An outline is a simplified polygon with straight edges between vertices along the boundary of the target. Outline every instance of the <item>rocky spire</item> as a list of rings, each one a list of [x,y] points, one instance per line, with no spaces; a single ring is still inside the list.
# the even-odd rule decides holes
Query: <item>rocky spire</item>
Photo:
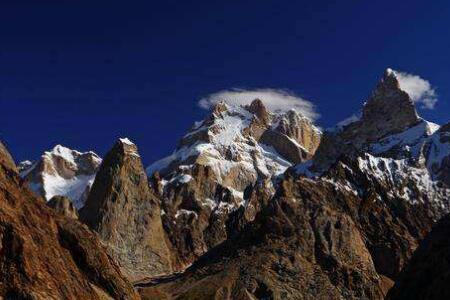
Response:
[[[246,109],[250,112],[254,114],[259,120],[265,124],[269,124],[270,120],[270,115],[267,109],[264,105],[262,101],[260,99],[256,99],[251,102],[251,104],[246,106]]]
[[[414,105],[409,95],[405,91],[401,90],[396,73],[392,69],[387,69],[383,77],[367,102],[363,107],[360,133],[366,135],[367,140],[376,140],[386,135],[400,132],[416,124],[420,121]]]
[[[324,134],[322,141],[316,153],[314,165],[313,169],[317,171],[324,171],[342,155],[353,155],[367,148],[369,144],[374,143],[386,136],[402,132],[421,122],[421,118],[417,114],[414,104],[408,94],[400,88],[399,82],[395,71],[387,69],[370,97],[363,107],[361,117],[343,126],[337,130],[329,131]]]
[[[119,139],[106,156],[98,172],[91,191],[84,207],[80,212],[80,219],[87,224],[100,235],[110,253],[120,264],[123,272],[134,280],[145,277],[166,273],[171,270],[169,251],[166,244],[160,216],[160,205],[158,200],[151,192],[146,174],[143,167],[136,145],[127,139]]]

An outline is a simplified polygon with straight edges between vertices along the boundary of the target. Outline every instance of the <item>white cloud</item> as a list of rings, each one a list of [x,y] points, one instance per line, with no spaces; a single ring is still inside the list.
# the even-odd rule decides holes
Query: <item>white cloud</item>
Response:
[[[436,92],[429,81],[424,79],[419,76],[411,74],[404,72],[394,71],[400,84],[400,88],[409,94],[413,102],[421,105],[422,108],[427,109],[433,109],[438,101]]]
[[[315,107],[313,103],[298,96],[288,91],[279,89],[267,89],[258,89],[250,90],[238,89],[224,90],[211,94],[206,97],[201,99],[197,104],[202,108],[209,109],[217,103],[221,101],[231,105],[245,105],[249,104],[256,99],[260,99],[269,110],[274,112],[277,111],[287,111],[291,109],[295,109],[312,120],[316,120],[320,115],[315,111]]]

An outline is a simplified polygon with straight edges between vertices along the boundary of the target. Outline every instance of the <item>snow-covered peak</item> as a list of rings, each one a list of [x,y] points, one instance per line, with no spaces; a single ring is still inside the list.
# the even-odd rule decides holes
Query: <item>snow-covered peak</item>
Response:
[[[57,144],[52,150],[44,152],[40,159],[32,164],[24,162],[20,174],[24,178],[28,181],[30,188],[48,200],[57,195],[65,196],[71,199],[78,209],[82,206],[102,160],[98,155],[91,151],[83,153]]]
[[[57,145],[50,151],[48,151],[44,153],[44,155],[50,157],[54,156],[58,156],[67,161],[68,162],[75,164],[75,157],[76,157],[83,154],[75,150],[72,150],[68,148],[61,145]]]

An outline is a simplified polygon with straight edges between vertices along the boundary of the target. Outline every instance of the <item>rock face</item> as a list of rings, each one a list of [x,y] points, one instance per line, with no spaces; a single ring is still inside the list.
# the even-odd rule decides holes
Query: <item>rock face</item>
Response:
[[[359,203],[353,193],[342,191],[336,192],[332,184],[325,182],[316,183],[307,179],[295,180],[291,178],[283,181],[276,195],[262,210],[256,217],[255,221],[247,224],[245,230],[211,250],[185,272],[181,275],[140,282],[136,286],[144,299],[209,299],[384,299],[383,280],[377,273],[365,243],[365,238],[351,216],[345,212],[347,204],[352,204],[357,211]],[[342,199],[347,199],[347,203],[342,203]]]
[[[320,141],[321,133],[309,120],[296,111],[290,111],[282,113],[272,113],[268,111],[261,100],[256,99],[250,105],[243,107],[230,106],[224,103],[217,104],[210,115],[181,139],[178,149],[172,155],[157,162],[146,169],[151,178],[152,186],[162,200],[164,227],[177,254],[176,269],[182,269],[206,251],[227,239],[238,228],[231,228],[235,225],[239,227],[253,218],[260,207],[260,202],[271,197],[273,190],[272,179],[280,175],[291,165],[308,159],[312,156]],[[257,186],[265,190],[261,199],[249,201],[250,191]],[[238,215],[245,217],[241,220],[236,219]]]
[[[24,162],[20,163],[20,175],[28,181],[31,189],[48,200],[55,196],[65,196],[72,200],[76,208],[80,208],[83,206],[95,177],[95,175],[101,163],[101,159],[93,152],[87,152],[83,153],[69,149],[58,144],[50,151],[44,153],[36,163]]]
[[[116,264],[109,258],[97,237],[83,225],[76,221],[57,214],[45,204],[44,200],[35,196],[24,184],[10,164],[5,162],[10,156],[5,159],[3,152],[0,157],[0,298],[7,299],[139,299],[132,286],[121,274]]]
[[[17,172],[17,169],[14,161],[12,157],[9,153],[8,151],[1,141],[0,142],[0,163],[10,170]]]
[[[438,222],[431,232],[420,245],[409,262],[404,269],[393,287],[389,292],[387,299],[446,299],[450,298],[450,288],[448,284],[450,280],[450,241],[449,237],[450,233],[450,215],[447,215]]]
[[[396,183],[379,179],[379,169],[387,169],[391,161],[375,158],[367,154],[356,159],[349,157],[344,158],[339,161],[317,180],[327,182],[333,185],[336,191],[347,191],[352,193],[353,197],[348,196],[341,198],[341,204],[357,225],[363,237],[367,248],[370,253],[376,269],[379,274],[390,279],[395,280],[405,264],[409,259],[420,241],[428,232],[433,224],[434,216],[429,203],[411,203],[405,196],[392,194],[393,187]],[[409,178],[405,178],[405,185]],[[402,171],[402,166],[397,167]]]
[[[76,219],[78,219],[78,212],[69,198],[62,196],[54,196],[54,197],[50,199],[47,203],[47,205],[54,209],[57,212],[69,218]]]
[[[86,203],[80,212],[80,219],[99,234],[109,253],[118,263],[122,270],[130,279],[134,280],[167,273],[171,271],[170,253],[165,241],[165,237],[161,221],[159,200],[151,192],[145,172],[136,146],[127,139],[120,139],[109,152],[106,156],[100,168]]]

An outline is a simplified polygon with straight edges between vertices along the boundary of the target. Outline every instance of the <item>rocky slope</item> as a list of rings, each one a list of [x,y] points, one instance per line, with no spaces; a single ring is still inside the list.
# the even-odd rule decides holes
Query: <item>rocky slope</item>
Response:
[[[132,280],[168,273],[171,271],[170,253],[165,241],[165,237],[161,221],[159,200],[151,192],[148,182],[136,145],[127,139],[120,139],[107,154],[98,172],[85,206],[80,211],[80,219],[99,234],[109,253],[118,263],[124,273]]]
[[[0,163],[8,169],[13,171],[16,172],[18,171],[15,163],[14,160],[6,148],[0,140]]]
[[[152,186],[162,200],[163,222],[171,243],[177,252],[175,265],[180,269],[189,264],[206,251],[225,240],[234,232],[238,231],[242,224],[252,220],[260,207],[259,202],[270,197],[273,192],[272,182],[274,178],[283,173],[290,165],[309,159],[314,153],[320,141],[321,133],[310,121],[294,110],[283,113],[270,113],[265,107],[262,101],[257,99],[247,106],[243,107],[230,106],[224,103],[217,104],[210,115],[182,138],[177,149],[172,155],[161,160],[148,167],[147,171],[151,177]],[[250,200],[251,192],[257,186],[260,194],[264,194],[263,198]],[[242,219],[236,220],[242,214]]]
[[[438,222],[431,232],[421,244],[410,261],[406,266],[399,277],[394,286],[389,292],[387,299],[446,299],[450,298],[450,288],[448,284],[450,280],[450,215],[447,215]]]
[[[33,163],[27,161],[23,162],[19,165],[20,175],[28,181],[31,189],[48,200],[55,196],[65,196],[72,200],[76,208],[80,208],[83,206],[95,177],[95,175],[101,162],[101,158],[93,152],[87,152],[83,153],[69,149],[60,145],[56,145],[51,151],[45,152],[37,162]]]
[[[357,211],[360,202],[351,192],[341,191],[336,192],[333,185],[327,182],[315,182],[308,179],[284,179],[276,195],[262,210],[257,216],[254,222],[250,223],[237,235],[221,244],[207,253],[183,274],[141,282],[136,285],[144,299],[310,299],[383,299],[386,288],[383,278],[378,275],[369,252],[365,244],[365,238],[360,232],[359,227],[346,211],[346,206],[350,205]]]
[[[117,266],[106,253],[97,237],[84,226],[75,220],[69,219],[59,215],[46,205],[44,200],[35,196],[27,187],[17,174],[9,154],[3,147],[0,156],[0,298],[7,299],[139,299],[132,286],[121,274]]]

